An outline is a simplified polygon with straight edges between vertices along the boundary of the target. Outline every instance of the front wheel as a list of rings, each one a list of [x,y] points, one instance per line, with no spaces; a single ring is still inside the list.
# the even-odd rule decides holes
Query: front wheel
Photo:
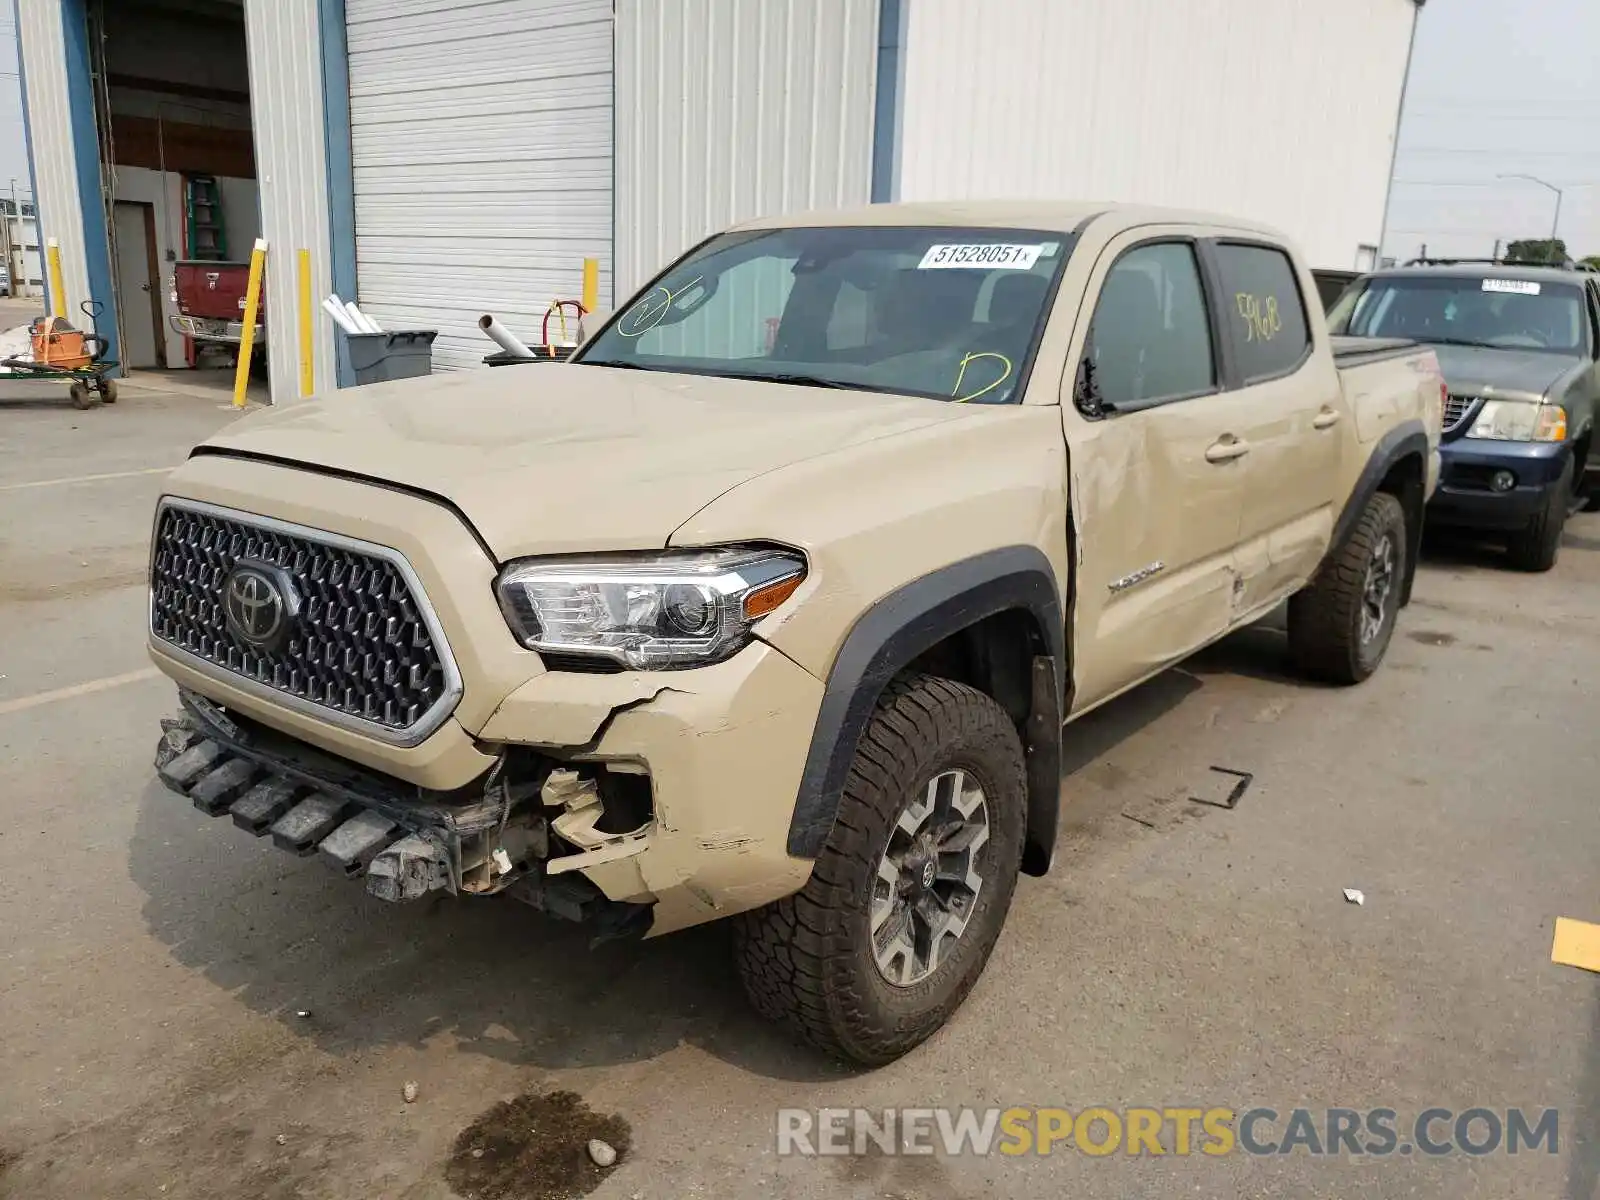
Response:
[[[1348,685],[1364,681],[1378,668],[1390,642],[1398,614],[1408,552],[1405,513],[1397,496],[1378,492],[1370,500],[1345,543],[1339,546],[1309,585],[1290,599],[1288,628],[1291,659],[1303,673],[1329,682]]]
[[[1006,918],[1020,866],[1026,811],[1025,769],[1021,739],[1005,711],[989,696],[963,684],[932,676],[914,676],[891,683],[862,734],[832,830],[801,892],[736,919],[734,943],[740,974],[754,1006],[820,1048],[867,1065],[882,1065],[903,1055],[937,1031],[962,1003],[982,972]]]
[[[1573,468],[1570,458],[1559,480],[1552,487],[1544,507],[1532,518],[1527,526],[1510,537],[1507,546],[1509,560],[1514,567],[1527,572],[1540,573],[1550,571],[1557,561],[1570,503]]]

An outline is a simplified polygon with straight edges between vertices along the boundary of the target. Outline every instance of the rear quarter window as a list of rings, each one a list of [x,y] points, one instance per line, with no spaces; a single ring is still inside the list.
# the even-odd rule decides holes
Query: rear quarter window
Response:
[[[1223,242],[1215,248],[1224,297],[1224,315],[1243,381],[1248,384],[1292,373],[1306,359],[1312,342],[1307,313],[1292,260],[1284,251],[1272,247]]]

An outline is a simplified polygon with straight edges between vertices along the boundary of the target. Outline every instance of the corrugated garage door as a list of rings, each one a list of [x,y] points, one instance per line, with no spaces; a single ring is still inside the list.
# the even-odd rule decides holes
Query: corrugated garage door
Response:
[[[532,342],[549,301],[581,295],[581,259],[600,258],[602,302],[610,296],[612,205],[612,3],[606,0],[346,0],[360,304],[386,328],[439,328],[433,361],[439,370],[476,366],[495,347],[477,330],[477,317],[488,311]]]

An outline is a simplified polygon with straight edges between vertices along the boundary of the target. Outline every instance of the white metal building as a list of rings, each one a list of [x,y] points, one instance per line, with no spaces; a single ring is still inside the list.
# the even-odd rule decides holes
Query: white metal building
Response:
[[[602,304],[619,299],[669,259],[728,222],[777,211],[895,199],[1050,195],[1215,208],[1273,222],[1295,236],[1318,266],[1365,266],[1380,243],[1402,92],[1419,0],[756,0],[473,0],[396,0],[17,0],[33,180],[45,234],[61,243],[69,312],[87,295],[109,302],[136,360],[152,322],[168,366],[184,351],[158,301],[146,317],[143,283],[167,292],[168,262],[182,256],[195,174],[218,177],[232,257],[244,257],[257,233],[269,242],[267,323],[274,397],[297,394],[300,351],[294,261],[308,249],[317,298],[335,289],[390,328],[439,328],[435,369],[472,368],[493,348],[475,328],[484,311],[534,339],[549,301],[579,296],[582,258],[600,259]],[[341,377],[332,324],[317,313],[312,349],[319,391]]]

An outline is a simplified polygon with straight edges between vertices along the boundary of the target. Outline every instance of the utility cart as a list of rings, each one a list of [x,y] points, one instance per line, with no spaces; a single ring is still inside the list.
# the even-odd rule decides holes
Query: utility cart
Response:
[[[11,357],[0,361],[6,371],[5,380],[70,380],[68,394],[76,409],[86,409],[117,401],[117,385],[111,374],[118,366],[117,361],[103,357],[110,345],[97,332],[97,319],[104,307],[99,301],[87,301],[81,306],[91,325],[91,332],[83,333],[61,317],[41,316],[30,323],[31,359]]]

